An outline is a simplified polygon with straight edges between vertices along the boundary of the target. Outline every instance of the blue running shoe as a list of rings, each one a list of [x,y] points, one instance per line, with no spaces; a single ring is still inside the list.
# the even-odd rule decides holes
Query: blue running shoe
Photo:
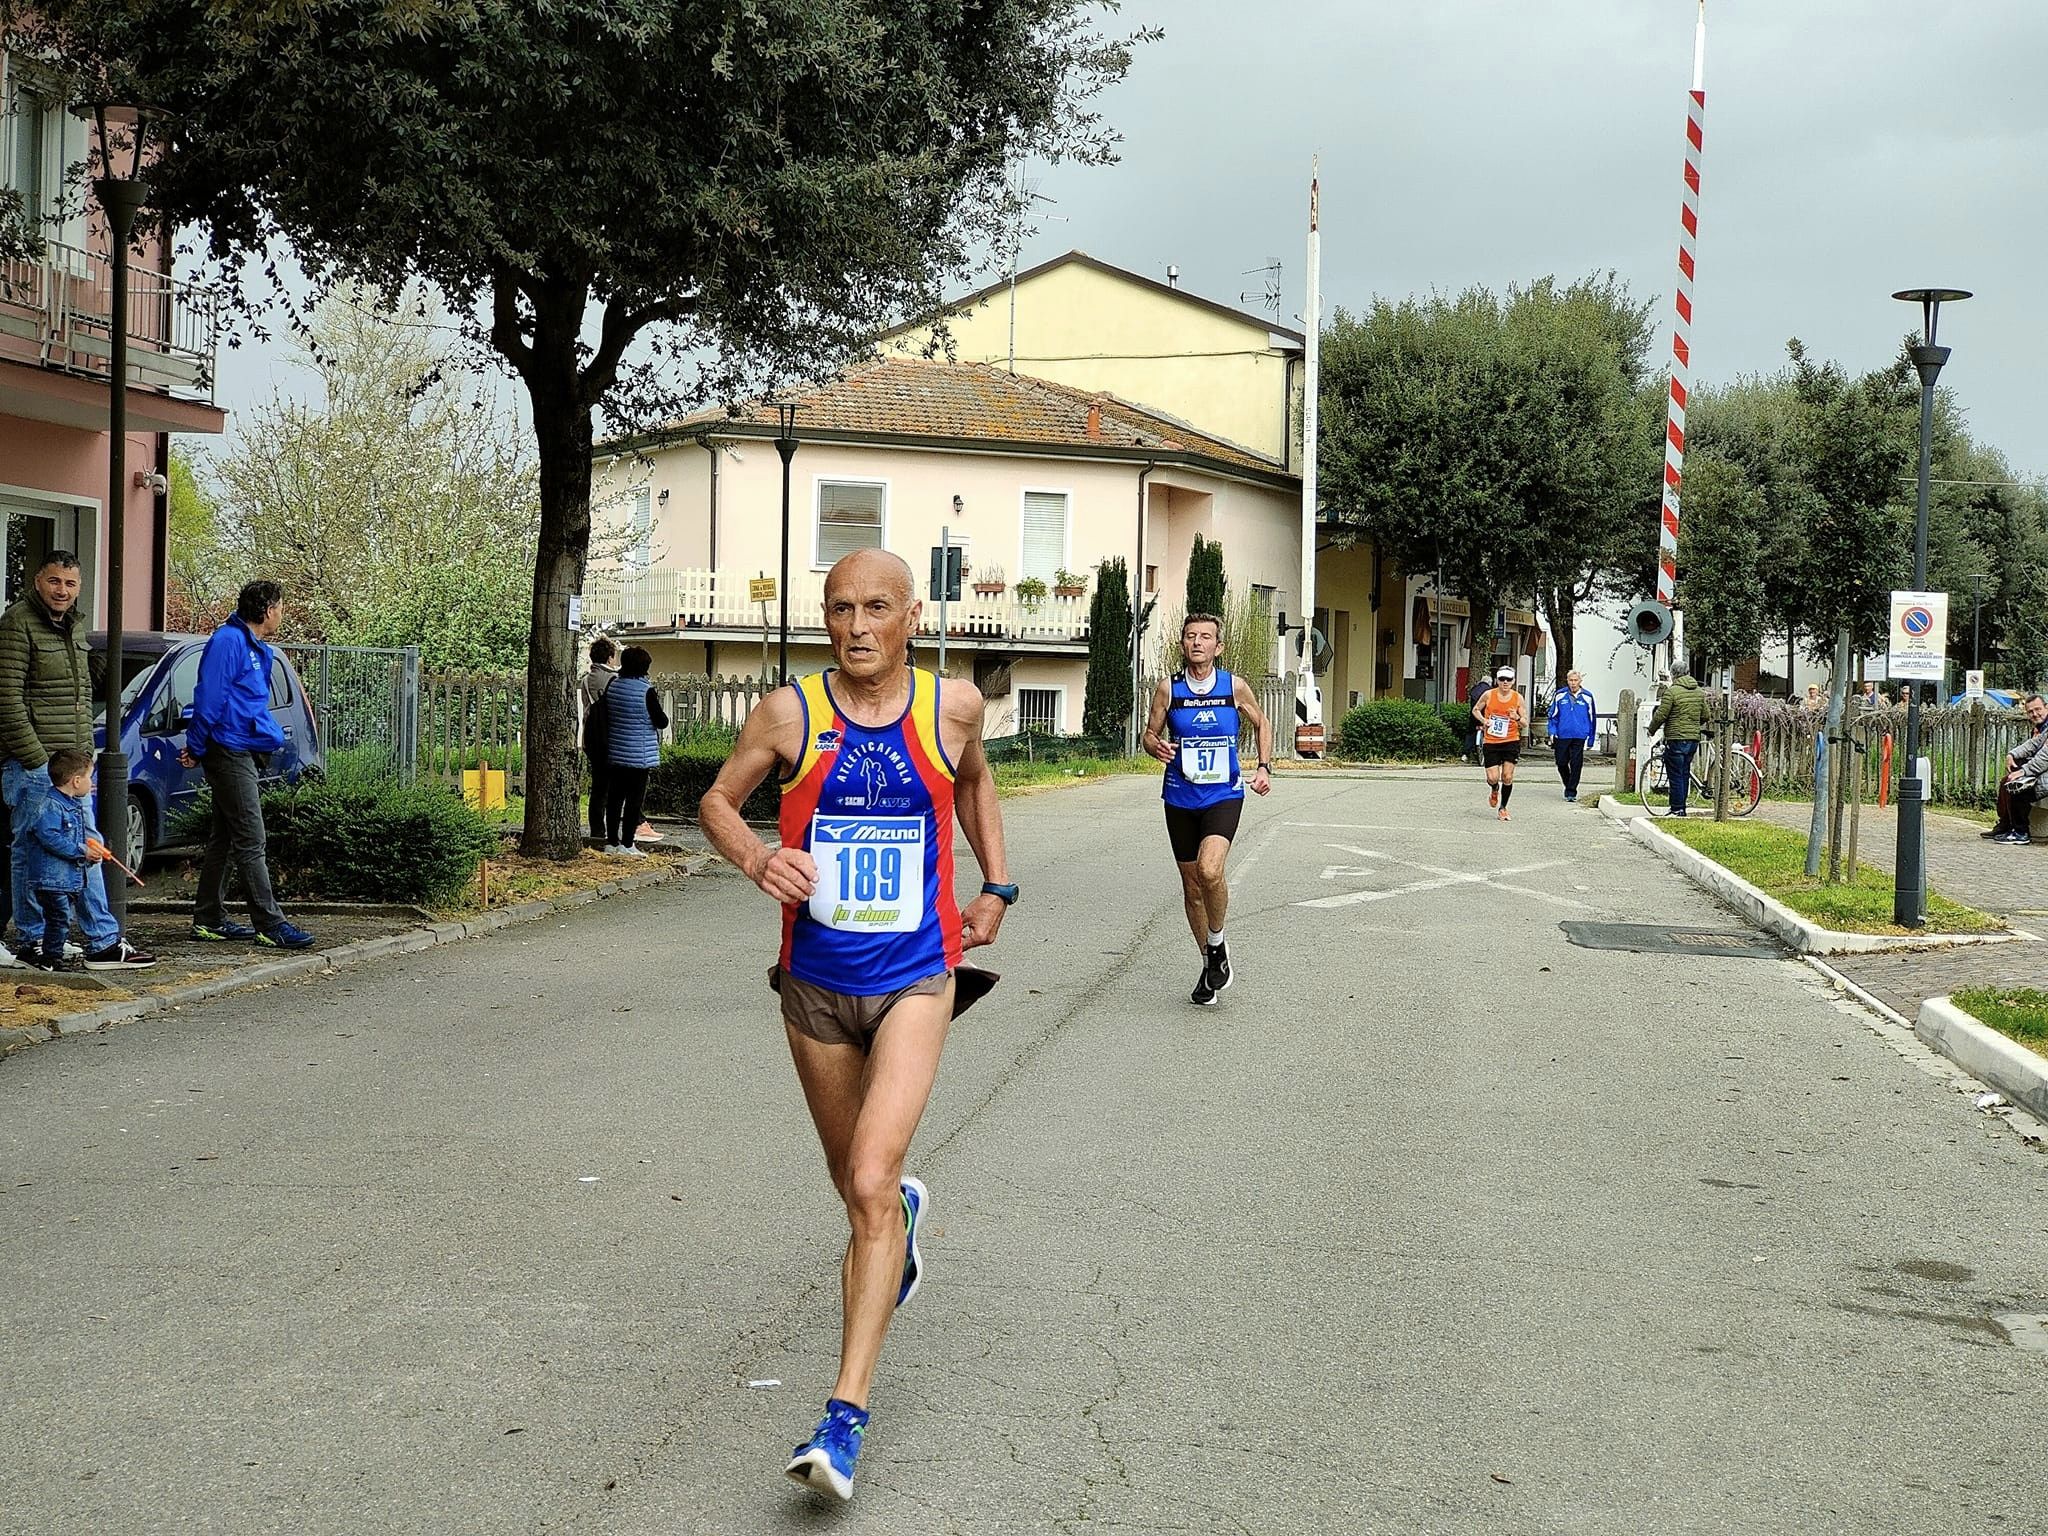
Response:
[[[898,1302],[899,1308],[915,1296],[921,1284],[923,1264],[918,1244],[918,1229],[921,1219],[929,1204],[929,1194],[922,1182],[913,1176],[905,1175],[900,1184],[906,1223],[906,1254]]]
[[[314,935],[285,920],[272,929],[257,935],[256,942],[259,947],[293,950],[311,949],[315,942]]]
[[[809,1441],[796,1447],[785,1471],[789,1478],[815,1490],[828,1491],[841,1501],[851,1500],[856,1465],[869,1415],[867,1411],[835,1398],[828,1401],[826,1414]]]
[[[258,936],[258,930],[251,926],[233,921],[224,921],[215,925],[206,925],[194,921],[191,932],[194,940],[212,943],[255,940]]]

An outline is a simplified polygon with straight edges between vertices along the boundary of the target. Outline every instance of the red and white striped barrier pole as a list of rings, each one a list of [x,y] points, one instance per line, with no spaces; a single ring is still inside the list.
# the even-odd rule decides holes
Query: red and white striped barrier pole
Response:
[[[1701,177],[1704,111],[1705,0],[1701,0],[1696,31],[1692,88],[1689,94],[1682,211],[1667,424],[1666,456],[1661,511],[1657,600],[1668,609],[1674,600],[1686,415],[1691,380],[1690,346]]]

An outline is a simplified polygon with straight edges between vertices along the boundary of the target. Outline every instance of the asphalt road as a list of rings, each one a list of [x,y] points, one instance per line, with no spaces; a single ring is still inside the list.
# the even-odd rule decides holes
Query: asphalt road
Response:
[[[1532,772],[1505,827],[1488,815],[1471,773],[1283,780],[1239,838],[1231,932],[1238,981],[1213,1010],[1187,1004],[1194,966],[1152,781],[1110,781],[1007,804],[1022,903],[990,960],[1006,979],[957,1029],[911,1163],[934,1192],[926,1287],[892,1332],[854,1506],[829,1510],[778,1473],[832,1384],[842,1231],[764,983],[775,926],[769,904],[729,872],[456,946],[25,1051],[0,1064],[0,1531],[27,1533],[1011,1532],[2034,1533],[2048,1526],[2041,1339],[2001,1320],[2048,1309],[2048,1161],[1897,1050],[1792,960],[1627,954],[1567,944],[1566,919],[1734,926],[1672,871]]]

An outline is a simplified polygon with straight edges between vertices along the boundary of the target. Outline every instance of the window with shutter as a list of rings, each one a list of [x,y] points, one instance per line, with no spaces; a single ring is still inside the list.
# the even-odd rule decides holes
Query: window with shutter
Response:
[[[637,571],[647,571],[651,564],[652,534],[652,489],[643,485],[634,494],[631,518],[631,541],[627,564]]]
[[[822,481],[818,482],[815,527],[815,565],[825,569],[848,554],[864,548],[884,547],[886,500],[886,484],[878,482]]]
[[[1051,586],[1067,558],[1070,497],[1065,492],[1025,491],[1022,518],[1022,559],[1019,579],[1034,577]]]

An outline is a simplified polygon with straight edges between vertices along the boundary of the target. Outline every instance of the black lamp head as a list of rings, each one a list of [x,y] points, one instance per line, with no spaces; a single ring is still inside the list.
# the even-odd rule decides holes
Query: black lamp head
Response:
[[[1970,291],[1941,288],[1921,288],[1897,291],[1892,296],[1898,301],[1921,304],[1923,311],[1924,344],[1931,347],[1936,344],[1939,307],[1943,302],[1959,302],[1973,297]]]

